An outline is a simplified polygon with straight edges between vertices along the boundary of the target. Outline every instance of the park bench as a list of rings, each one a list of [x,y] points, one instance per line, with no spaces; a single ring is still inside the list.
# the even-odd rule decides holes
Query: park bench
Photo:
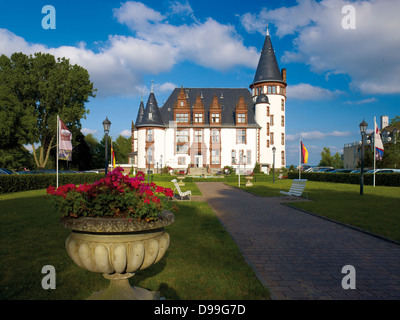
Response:
[[[294,179],[290,188],[288,192],[284,191],[280,191],[280,193],[284,195],[289,197],[291,199],[297,199],[301,197],[304,192],[305,186],[307,179]],[[305,194],[306,196],[306,198],[308,198],[307,194]]]
[[[179,200],[185,200],[185,198],[189,198],[186,200],[191,200],[191,190],[190,190],[183,192],[181,190],[176,179],[171,180],[171,182],[173,182],[176,190],[178,194],[174,194],[174,197],[179,197]]]

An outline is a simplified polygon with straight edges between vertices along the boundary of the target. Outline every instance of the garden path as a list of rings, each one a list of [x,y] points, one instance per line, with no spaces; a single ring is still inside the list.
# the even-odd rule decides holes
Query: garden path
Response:
[[[206,200],[239,247],[245,259],[252,267],[260,281],[270,290],[272,299],[287,300],[333,300],[400,299],[400,245],[375,236],[285,205],[280,197],[260,197],[217,182],[198,182],[197,185]],[[347,287],[355,283],[355,289],[344,289],[342,284]],[[342,268],[349,265],[354,266],[353,270]]]

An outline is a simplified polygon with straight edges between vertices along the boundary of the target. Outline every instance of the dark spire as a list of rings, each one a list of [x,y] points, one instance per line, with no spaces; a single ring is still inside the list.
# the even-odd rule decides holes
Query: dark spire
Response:
[[[139,125],[136,125],[136,127],[151,126],[164,127],[164,124],[159,110],[157,101],[153,91],[153,85],[152,83],[151,91],[144,112],[143,116]]]
[[[263,48],[261,54],[257,69],[253,83],[254,84],[259,82],[270,81],[278,81],[282,82],[283,81],[272,44],[271,39],[269,34],[268,25],[267,27],[267,32]]]
[[[144,109],[143,98],[141,98],[141,100],[139,110],[137,116],[136,122],[135,125],[136,127],[141,124],[145,110]]]

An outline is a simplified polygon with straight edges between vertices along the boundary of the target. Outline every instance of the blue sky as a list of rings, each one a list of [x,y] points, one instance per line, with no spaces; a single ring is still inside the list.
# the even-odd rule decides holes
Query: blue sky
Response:
[[[318,165],[323,147],[329,147],[332,153],[342,153],[344,144],[359,140],[359,124],[364,118],[372,130],[374,117],[386,115],[392,118],[400,114],[400,27],[400,0],[386,0],[344,1],[340,0],[264,1],[155,0],[149,1],[66,1],[56,0],[36,1],[0,0],[0,54],[11,55],[15,51],[31,54],[37,51],[48,52],[56,56],[65,57],[87,69],[98,91],[97,96],[86,105],[91,112],[82,123],[83,133],[92,133],[100,140],[103,134],[102,122],[107,115],[111,122],[111,134],[115,139],[119,134],[126,135],[130,133],[131,122],[135,120],[141,97],[147,101],[152,79],[160,108],[175,87],[220,87],[247,88],[252,83],[268,24],[279,66],[287,69],[287,81],[286,128],[287,164],[298,164],[298,144],[301,137],[309,152],[309,164]],[[44,5],[52,5],[56,11],[56,29],[43,29],[42,24]],[[351,17],[348,10],[342,13],[342,7],[350,4],[355,10]],[[354,21],[354,30],[342,26]]]

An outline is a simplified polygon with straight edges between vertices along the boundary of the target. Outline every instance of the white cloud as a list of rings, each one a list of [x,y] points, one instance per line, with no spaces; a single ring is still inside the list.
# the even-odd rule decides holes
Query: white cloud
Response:
[[[352,132],[348,131],[340,131],[324,132],[326,133],[319,131],[311,131],[309,132],[302,132],[294,134],[287,134],[286,136],[286,140],[289,141],[298,141],[299,139],[312,140],[322,140],[326,138],[327,137],[341,137],[350,136]]]
[[[203,67],[219,70],[226,70],[238,65],[255,68],[259,54],[256,49],[252,47],[248,48],[244,46],[242,39],[238,36],[233,26],[221,24],[210,18],[203,23],[199,23],[194,17],[194,13],[188,2],[184,3],[176,1],[171,2],[169,10],[165,15],[139,2],[128,1],[112,11],[118,22],[126,25],[134,32],[134,36],[110,35],[107,41],[96,43],[98,47],[96,52],[87,48],[86,43],[81,43],[77,46],[63,46],[55,48],[49,48],[41,44],[30,43],[21,37],[5,29],[0,29],[0,52],[9,56],[14,52],[23,52],[28,55],[38,51],[51,53],[57,57],[66,57],[74,64],[79,64],[88,70],[99,97],[105,97],[113,95],[120,95],[129,96],[143,93],[142,76],[151,74],[156,75],[170,70],[178,63],[186,60],[197,64]],[[168,15],[188,15],[194,21],[190,24],[175,26],[166,21]],[[171,84],[166,83],[160,86],[161,91],[171,88]]]
[[[375,97],[371,97],[373,98],[362,99],[364,100],[352,101],[346,101],[345,104],[356,105],[358,105],[370,103],[374,103],[378,101]]]
[[[95,130],[87,128],[82,128],[81,130],[82,134],[86,135],[91,134],[95,136],[97,134],[97,130]]]
[[[305,100],[315,100],[313,101],[322,100],[327,100],[332,99],[343,93],[342,91],[338,90],[332,91],[328,89],[323,88],[304,83],[294,85],[289,85],[287,88],[287,94],[288,98],[294,99]]]
[[[122,131],[118,134],[124,137],[131,137],[131,130],[130,130],[127,129]]]
[[[193,22],[192,24],[184,24],[177,26],[168,23],[163,15],[137,2],[131,1],[123,4],[120,8],[114,10],[114,14],[119,22],[125,24],[134,32],[138,38],[142,39],[148,43],[156,43],[170,46],[180,61],[189,60],[201,66],[218,70],[225,70],[237,65],[241,65],[255,68],[258,60],[258,51],[253,47],[248,48],[243,45],[243,41],[237,34],[233,26],[221,24],[211,18],[206,19],[204,23]],[[187,6],[185,10],[189,10]]]
[[[400,29],[400,22],[398,15],[400,4],[399,0],[377,0],[353,1],[349,3],[355,8],[356,20],[356,29],[343,29],[342,20],[346,15],[342,13],[342,7],[349,4],[348,1],[340,0],[304,0],[291,7],[271,10],[263,9],[259,14],[248,14],[241,17],[242,23],[247,30],[265,33],[260,26],[273,23],[276,28],[276,35],[283,37],[287,35],[294,35],[294,50],[285,53],[282,59],[285,63],[294,62],[305,63],[309,65],[312,71],[330,74],[348,74],[352,80],[351,87],[364,93],[375,94],[400,93],[400,57],[398,53],[400,49],[400,40],[399,33],[394,31]]]

